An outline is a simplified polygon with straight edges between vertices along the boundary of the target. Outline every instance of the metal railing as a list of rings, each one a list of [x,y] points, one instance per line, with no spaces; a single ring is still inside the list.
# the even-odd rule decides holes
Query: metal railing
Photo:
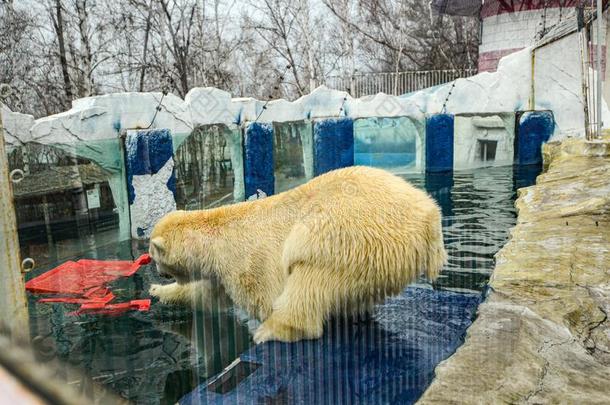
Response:
[[[329,76],[320,84],[324,84],[330,88],[342,91],[348,91],[352,97],[358,97],[376,94],[380,92],[395,95],[400,95],[447,83],[457,79],[471,76],[477,73],[477,69],[464,69],[460,70],[441,70],[419,71],[390,72],[376,73],[360,73],[349,76]]]

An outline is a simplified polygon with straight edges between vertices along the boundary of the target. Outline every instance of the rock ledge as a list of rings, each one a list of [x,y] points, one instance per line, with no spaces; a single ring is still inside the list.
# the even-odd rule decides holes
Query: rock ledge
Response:
[[[455,354],[437,366],[435,379],[420,400],[419,404],[448,403],[577,403],[607,404],[610,400],[610,256],[610,136],[602,140],[588,142],[581,139],[572,139],[546,145],[544,151],[546,171],[537,178],[537,185],[520,190],[516,204],[519,214],[517,225],[511,232],[511,239],[496,256],[496,267],[490,283],[490,294],[479,308],[477,319],[469,329],[465,343]]]

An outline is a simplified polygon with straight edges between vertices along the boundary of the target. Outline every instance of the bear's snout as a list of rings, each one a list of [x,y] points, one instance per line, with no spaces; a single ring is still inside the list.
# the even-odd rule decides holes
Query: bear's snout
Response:
[[[160,276],[167,279],[171,279],[174,277],[166,270],[165,266],[161,265],[157,262],[156,265],[157,271]]]

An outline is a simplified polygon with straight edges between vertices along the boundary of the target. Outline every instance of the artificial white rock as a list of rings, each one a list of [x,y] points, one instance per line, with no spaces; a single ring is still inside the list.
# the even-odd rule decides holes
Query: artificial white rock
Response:
[[[328,117],[341,117],[346,116],[346,110],[345,108],[351,98],[351,97],[347,92],[343,91],[334,90],[322,85],[313,90],[312,92],[297,99],[293,104],[299,104],[309,119],[323,118]]]
[[[186,94],[184,102],[190,114],[190,124],[192,127],[222,123],[229,124],[239,122],[241,111],[241,106],[237,103],[232,103],[231,94],[225,91],[211,87],[204,88],[194,88]]]
[[[36,120],[31,130],[33,140],[47,144],[68,144],[80,141],[84,141],[116,138],[122,130],[133,129],[158,128],[168,128],[177,133],[183,133],[192,131],[191,120],[182,100],[178,97],[170,94],[163,97],[162,93],[117,93],[75,100],[71,109],[65,112]],[[161,101],[160,111],[156,111]]]
[[[392,117],[405,116],[420,120],[422,120],[426,117],[417,104],[411,102],[407,99],[385,94],[386,93],[379,93],[375,95],[362,97],[357,99],[351,98],[347,100],[347,115],[355,119],[359,118],[380,117]]]
[[[0,104],[0,112],[5,135],[5,141],[7,152],[31,140],[30,133],[30,129],[35,121],[33,116],[11,111],[8,107],[1,103]]]
[[[505,124],[503,120],[497,115],[493,115],[491,116],[476,116],[472,118],[472,125],[477,128],[482,129],[498,129],[504,128]]]
[[[284,99],[280,99],[276,100],[273,100],[264,105],[264,109],[259,112],[260,116],[257,121],[266,122],[286,122],[306,120],[309,112],[305,110],[303,104],[296,102],[291,102]]]
[[[233,108],[239,112],[239,118],[237,122],[243,124],[247,122],[252,122],[257,121],[260,113],[263,109],[265,102],[249,97],[243,97],[241,98],[233,98],[232,100]]]

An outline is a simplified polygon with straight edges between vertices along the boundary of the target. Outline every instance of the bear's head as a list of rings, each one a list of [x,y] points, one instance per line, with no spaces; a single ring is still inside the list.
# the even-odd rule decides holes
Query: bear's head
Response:
[[[182,284],[208,275],[202,273],[206,265],[201,261],[202,257],[196,253],[202,250],[207,251],[204,239],[193,233],[192,227],[193,223],[192,212],[182,211],[174,211],[164,216],[155,226],[151,234],[149,253],[151,257],[155,262],[158,271],[161,276],[175,279]]]
[[[158,273],[163,277],[170,278],[177,278],[177,273],[183,273],[183,270],[176,271],[179,269],[169,264],[170,259],[168,253],[166,242],[164,237],[158,236],[151,239],[150,244],[149,250],[149,254],[155,262]]]
[[[179,282],[187,282],[204,278],[223,277],[227,261],[238,257],[234,250],[243,248],[231,241],[236,230],[241,231],[243,222],[232,223],[235,218],[242,218],[246,209],[237,210],[233,207],[222,207],[206,210],[182,211],[175,211],[165,215],[155,226],[151,234],[149,251],[151,258],[155,261],[160,274],[166,276],[175,278]]]

